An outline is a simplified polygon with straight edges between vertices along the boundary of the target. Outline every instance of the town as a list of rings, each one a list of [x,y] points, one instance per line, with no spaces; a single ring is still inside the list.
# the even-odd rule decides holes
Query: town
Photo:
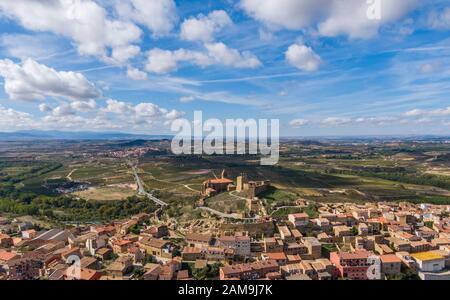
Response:
[[[46,279],[51,280],[191,280],[196,279],[247,280],[268,279],[272,280],[403,279],[450,280],[450,205],[442,205],[379,202],[363,204],[343,203],[318,204],[318,216],[313,218],[306,213],[292,213],[281,219],[273,219],[267,216],[250,222],[228,223],[207,232],[184,231],[175,224],[168,225],[160,223],[154,215],[141,213],[126,219],[102,224],[71,226],[64,228],[40,228],[35,224],[5,217],[0,217],[0,278],[14,280]],[[306,207],[309,202],[300,200]]]

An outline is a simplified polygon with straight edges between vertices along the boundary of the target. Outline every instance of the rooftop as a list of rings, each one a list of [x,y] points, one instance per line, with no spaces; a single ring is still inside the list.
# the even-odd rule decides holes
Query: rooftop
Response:
[[[434,252],[429,251],[427,252],[423,252],[412,254],[410,255],[417,260],[426,261],[430,261],[444,259],[444,257]]]

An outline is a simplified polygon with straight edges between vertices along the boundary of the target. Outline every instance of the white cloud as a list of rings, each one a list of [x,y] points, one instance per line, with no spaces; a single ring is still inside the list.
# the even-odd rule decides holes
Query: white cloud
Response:
[[[43,112],[49,113],[53,111],[53,108],[47,104],[46,103],[42,103],[39,105],[39,109],[42,113]]]
[[[224,43],[211,43],[209,44],[205,44],[206,52],[194,51],[183,49],[179,49],[174,51],[164,50],[157,48],[153,49],[148,52],[148,60],[145,68],[147,71],[159,74],[169,73],[178,69],[178,62],[188,62],[203,67],[214,65],[221,65],[236,68],[256,68],[262,65],[257,57],[251,53],[246,51],[240,53],[238,50],[227,47]]]
[[[365,0],[349,0],[343,1],[333,0],[331,4],[331,10],[326,20],[318,25],[319,31],[322,35],[334,37],[334,36],[345,35],[351,38],[370,38],[376,35],[382,25],[396,21],[405,15],[417,6],[418,0],[381,0],[381,16],[380,20],[372,20],[368,18],[367,14],[369,6]]]
[[[436,10],[431,11],[428,17],[428,24],[430,28],[442,30],[450,29],[450,7],[438,11]]]
[[[426,110],[422,109],[414,109],[404,113],[405,116],[410,117],[445,117],[450,116],[450,107],[445,107],[447,108],[442,108]]]
[[[130,59],[140,54],[140,47],[133,45],[126,45],[128,46],[124,46],[118,47],[113,49],[112,54],[112,60],[122,64],[126,62]]]
[[[155,73],[160,74],[171,72],[177,70],[177,61],[178,63],[177,55],[173,52],[168,50],[164,50],[156,48],[149,51],[148,56],[148,61],[145,67],[147,71]]]
[[[418,109],[415,109],[411,110],[405,113],[404,115],[408,117],[413,117],[423,115],[425,112],[422,110]]]
[[[350,118],[331,117],[324,119],[321,123],[326,126],[331,126],[346,125],[352,123],[352,119]]]
[[[113,99],[109,99],[105,101],[107,105],[103,110],[104,112],[118,114],[127,114],[133,111],[134,109],[130,103],[127,103],[119,101]]]
[[[289,124],[290,126],[294,128],[298,128],[306,125],[309,124],[309,121],[304,119],[296,119],[292,120]]]
[[[115,20],[108,18],[106,10],[94,1],[90,0],[74,1],[60,0],[44,1],[24,0],[18,1],[0,0],[0,13],[5,16],[18,21],[23,27],[29,30],[43,32],[51,32],[68,38],[74,41],[80,54],[87,55],[92,55],[107,60],[108,58],[108,50],[125,47],[140,40],[141,30],[134,24],[130,22]]]
[[[119,15],[126,20],[131,20],[147,27],[152,32],[154,36],[158,36],[165,35],[171,32],[178,19],[175,2],[172,0],[128,0],[124,1],[121,1],[117,4],[116,9]]]
[[[286,61],[293,66],[301,70],[310,72],[317,71],[319,68],[321,63],[321,59],[311,48],[304,45],[294,44],[290,46],[285,54]]]
[[[196,98],[193,96],[184,96],[182,97],[178,100],[182,103],[186,103],[194,101]]]
[[[81,112],[87,112],[95,110],[97,108],[97,104],[95,100],[92,99],[88,101],[75,101],[70,103],[70,106],[75,110]]]
[[[377,34],[381,26],[395,21],[404,16],[418,5],[418,0],[381,0],[381,20],[372,20],[368,18],[367,14],[369,6],[366,0],[317,0],[313,1],[305,0],[241,0],[240,5],[250,16],[259,21],[272,28],[285,28],[291,30],[302,30],[310,27],[317,28],[319,33],[324,36],[334,36],[343,35],[353,38],[370,38]]]
[[[48,97],[60,97],[72,100],[87,100],[99,97],[100,93],[92,83],[90,82],[80,73],[61,71],[57,71],[54,69],[38,63],[31,59],[26,59],[21,65],[13,63],[10,59],[0,60],[0,76],[4,77],[5,82],[4,85],[5,91],[11,100],[42,100]]]
[[[330,5],[330,1],[326,0],[316,0],[312,1],[298,0],[241,0],[240,5],[248,14],[257,20],[262,22],[271,27],[275,26],[282,27],[293,30],[299,30],[309,25],[318,18],[320,18],[324,13],[323,11]]]
[[[182,39],[190,41],[196,41],[209,42],[214,40],[214,34],[220,31],[225,27],[233,24],[230,18],[226,12],[222,10],[217,10],[210,13],[206,16],[201,14],[196,17],[192,17],[184,21],[181,26],[181,31],[180,35]]]
[[[211,44],[206,44],[205,46],[208,51],[209,56],[213,58],[217,64],[221,64],[237,68],[248,68],[252,69],[260,67],[262,65],[258,58],[250,52],[246,51],[240,53],[238,50],[230,48],[222,43],[215,43]]]
[[[148,79],[147,73],[144,72],[136,68],[129,66],[128,65],[127,72],[127,76],[131,79],[139,81],[146,80]]]
[[[32,115],[27,113],[14,110],[10,108],[6,108],[0,105],[0,127],[2,131],[10,130],[25,129],[33,127],[36,125],[32,118]]]
[[[140,120],[144,118],[161,119],[170,119],[177,118],[183,115],[185,113],[174,110],[169,110],[161,107],[153,103],[148,102],[144,102],[134,105],[130,103],[118,101],[113,99],[109,99],[106,101],[107,105],[101,112],[110,113],[122,116],[126,118],[138,119]]]

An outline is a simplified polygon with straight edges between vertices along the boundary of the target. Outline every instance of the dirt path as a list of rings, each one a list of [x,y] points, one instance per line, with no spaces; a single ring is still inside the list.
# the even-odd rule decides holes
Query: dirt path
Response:
[[[75,171],[79,170],[77,169],[73,169],[66,177],[69,181],[73,181],[72,177],[71,177]]]

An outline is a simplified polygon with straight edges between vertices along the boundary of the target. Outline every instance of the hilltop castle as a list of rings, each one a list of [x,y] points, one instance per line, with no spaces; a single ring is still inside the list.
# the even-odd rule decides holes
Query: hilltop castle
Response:
[[[247,192],[248,199],[253,199],[259,194],[267,189],[270,185],[270,181],[267,180],[263,181],[248,181],[246,174],[242,173],[241,175],[236,178],[236,184],[234,184],[233,180],[227,178],[227,173],[224,169],[221,174],[221,178],[211,179],[204,181],[202,185],[202,191],[201,193],[203,197],[211,197],[218,194],[225,192],[235,191],[240,192]]]

